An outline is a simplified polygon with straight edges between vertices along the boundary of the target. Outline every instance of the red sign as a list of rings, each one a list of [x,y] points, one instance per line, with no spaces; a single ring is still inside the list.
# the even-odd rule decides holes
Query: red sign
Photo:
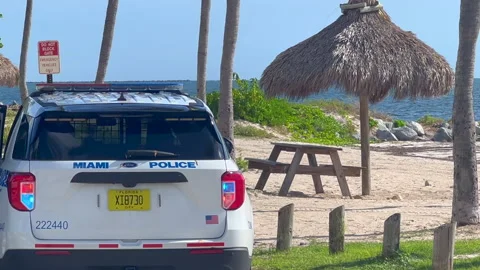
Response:
[[[39,74],[55,74],[60,73],[60,65],[59,46],[59,42],[55,40],[48,41],[42,41],[38,42],[38,48]]]
[[[58,41],[42,41],[38,43],[38,48],[39,56],[59,56],[59,45]]]

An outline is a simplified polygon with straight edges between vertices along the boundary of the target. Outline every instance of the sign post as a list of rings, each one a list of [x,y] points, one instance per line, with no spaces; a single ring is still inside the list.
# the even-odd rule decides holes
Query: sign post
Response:
[[[47,83],[53,83],[53,74],[57,74],[60,73],[60,61],[59,46],[59,42],[55,40],[49,40],[45,41],[38,41],[38,56],[39,74],[47,74]]]

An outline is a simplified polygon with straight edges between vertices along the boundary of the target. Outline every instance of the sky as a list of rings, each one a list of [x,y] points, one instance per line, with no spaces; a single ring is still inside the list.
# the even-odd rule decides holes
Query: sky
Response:
[[[198,39],[201,0],[120,0],[113,43],[106,77],[106,81],[133,80],[196,80]],[[339,5],[347,0],[242,0],[237,46],[234,62],[234,70],[243,78],[259,78],[264,70],[279,53],[315,34],[336,20],[341,14]],[[34,2],[32,24],[27,63],[27,81],[45,81],[45,75],[39,74],[38,66],[37,43],[42,40],[58,40],[60,44],[61,73],[54,75],[54,81],[94,81],[96,72],[108,0],[39,0]],[[460,1],[444,1],[424,0],[383,0],[382,3],[395,24],[405,30],[410,31],[446,58],[454,69],[457,55]],[[0,7],[3,17],[0,21],[0,37],[4,46],[0,52],[18,66],[22,39],[26,1],[16,0]],[[226,0],[212,0],[207,67],[207,80],[219,80],[226,9]],[[475,77],[480,77],[478,67],[475,71]],[[477,53],[476,63],[480,61],[480,53]]]

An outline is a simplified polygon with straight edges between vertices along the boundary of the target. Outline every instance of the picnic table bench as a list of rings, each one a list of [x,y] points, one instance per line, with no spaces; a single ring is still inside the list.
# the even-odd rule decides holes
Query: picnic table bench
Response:
[[[342,196],[347,196],[352,198],[346,179],[347,176],[358,177],[361,175],[361,167],[351,166],[343,166],[338,153],[343,148],[334,147],[330,147],[314,144],[287,142],[271,142],[274,146],[268,159],[246,158],[249,168],[263,170],[254,189],[263,190],[271,173],[282,174],[286,174],[282,185],[279,192],[279,196],[286,196],[291,186],[293,179],[296,174],[305,175],[311,175],[312,177],[316,193],[324,193],[323,186],[321,179],[321,175],[328,176],[336,176],[341,190]],[[290,164],[276,161],[282,151],[295,153]],[[317,164],[316,155],[329,155],[332,161],[332,165]],[[300,165],[305,153],[308,159],[309,165]]]

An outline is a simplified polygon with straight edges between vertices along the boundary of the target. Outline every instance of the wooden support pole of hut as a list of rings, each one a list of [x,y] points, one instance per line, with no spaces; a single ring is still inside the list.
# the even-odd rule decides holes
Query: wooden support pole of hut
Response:
[[[360,108],[361,142],[361,155],[362,177],[362,195],[370,195],[371,190],[370,169],[370,147],[369,142],[370,138],[369,115],[369,101],[368,96],[362,95],[360,98]]]

